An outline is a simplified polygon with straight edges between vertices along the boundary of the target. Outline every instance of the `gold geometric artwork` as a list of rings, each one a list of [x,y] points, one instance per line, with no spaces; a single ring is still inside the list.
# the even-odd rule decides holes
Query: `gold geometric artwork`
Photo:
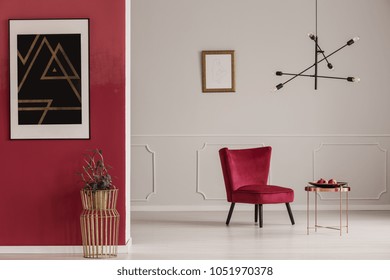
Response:
[[[22,112],[41,112],[38,122],[33,124],[43,125],[48,112],[54,111],[80,111],[80,123],[81,121],[81,78],[76,69],[69,56],[66,52],[61,42],[55,37],[55,47],[49,42],[50,36],[57,36],[55,35],[36,35],[30,44],[26,46],[28,50],[24,56],[19,49],[17,53],[20,64],[20,68],[25,70],[20,72],[18,87],[18,103],[19,119]],[[31,85],[42,85],[42,81],[47,81],[47,86],[41,92]],[[63,87],[65,85],[57,82],[62,80],[67,82],[68,89]],[[24,88],[28,79],[31,79],[29,88]],[[37,69],[43,69],[42,73],[33,73]],[[55,118],[63,120],[65,115]],[[68,95],[73,93],[73,97]],[[54,85],[58,85],[57,89]],[[44,68],[41,67],[46,64]]]

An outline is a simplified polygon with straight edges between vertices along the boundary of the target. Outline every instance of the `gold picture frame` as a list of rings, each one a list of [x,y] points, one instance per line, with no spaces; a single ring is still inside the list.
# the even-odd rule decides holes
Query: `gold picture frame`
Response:
[[[202,92],[206,93],[209,92],[235,92],[235,50],[206,50],[202,52]]]

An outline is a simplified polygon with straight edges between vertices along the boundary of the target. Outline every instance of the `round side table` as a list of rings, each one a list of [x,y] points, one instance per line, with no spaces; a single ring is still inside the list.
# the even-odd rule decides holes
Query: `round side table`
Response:
[[[311,186],[305,186],[305,190],[307,193],[307,235],[309,235],[309,231],[314,228],[316,232],[318,228],[325,228],[332,229],[340,231],[340,236],[342,235],[342,231],[343,227],[347,228],[346,229],[346,233],[348,233],[348,195],[351,190],[352,189],[348,186],[325,187]],[[339,226],[324,226],[318,225],[318,215],[317,196],[319,192],[328,192],[339,193]],[[315,211],[314,209],[315,217],[315,223],[314,227],[310,227],[310,219],[309,215],[310,211],[309,206],[310,205],[309,198],[310,193],[315,193]],[[346,205],[345,209],[346,219],[346,225],[344,227],[342,222],[343,221],[342,217],[343,213],[343,199],[342,194],[345,193],[345,199]]]

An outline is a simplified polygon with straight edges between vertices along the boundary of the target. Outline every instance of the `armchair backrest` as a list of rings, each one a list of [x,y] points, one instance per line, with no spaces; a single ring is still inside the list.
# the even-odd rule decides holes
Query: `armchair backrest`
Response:
[[[245,149],[231,150],[227,148],[222,148],[219,152],[223,174],[227,196],[227,200],[231,202],[231,192],[243,186],[250,185],[263,185],[267,184],[269,172],[272,148],[268,146],[264,147]]]

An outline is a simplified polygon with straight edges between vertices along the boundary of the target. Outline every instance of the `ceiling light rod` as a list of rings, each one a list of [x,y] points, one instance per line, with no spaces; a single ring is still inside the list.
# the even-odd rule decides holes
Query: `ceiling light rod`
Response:
[[[324,78],[335,79],[346,80],[352,82],[356,82],[358,81],[357,79],[359,78],[352,77],[348,77],[346,78],[342,77],[326,76],[317,75],[318,78]],[[287,76],[293,76],[310,77],[315,77],[315,75],[300,74],[288,73],[280,72],[282,71],[277,71],[276,74],[278,76],[286,75]]]
[[[293,77],[284,82],[279,84],[275,87],[274,91],[281,89],[284,85],[297,77],[311,77],[315,79],[315,83],[314,87],[317,91],[317,82],[318,78],[339,79],[346,80],[350,82],[357,82],[361,80],[359,78],[351,77],[343,78],[341,77],[323,76],[318,75],[318,64],[325,60],[326,60],[328,69],[333,69],[333,66],[328,60],[329,57],[338,52],[347,46],[349,46],[359,40],[359,37],[355,37],[351,39],[344,45],[334,51],[328,55],[325,55],[325,52],[321,48],[318,43],[317,28],[317,0],[316,0],[315,7],[316,11],[315,12],[315,16],[316,26],[315,24],[316,31],[316,35],[312,34],[313,33],[308,34],[309,38],[315,42],[315,59],[314,64],[308,67],[302,71],[297,74],[285,73],[281,71],[277,71],[275,74],[278,76],[287,75],[293,76]],[[302,73],[304,73],[315,66],[314,75],[307,75]],[[324,57],[318,61],[318,56],[320,54]]]
[[[329,69],[333,69],[333,65],[329,62],[325,56],[324,52],[321,48],[318,43],[318,37],[315,35],[311,33],[308,34],[308,35],[310,39],[311,39],[316,42],[317,49],[316,53],[318,53],[322,54],[322,55],[326,61],[327,63],[327,65]]]

